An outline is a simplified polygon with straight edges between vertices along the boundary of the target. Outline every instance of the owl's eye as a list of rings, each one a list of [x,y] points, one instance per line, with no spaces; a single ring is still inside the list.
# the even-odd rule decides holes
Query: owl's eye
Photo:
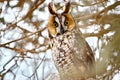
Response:
[[[53,23],[55,27],[58,27],[58,23],[56,22]]]
[[[70,21],[65,21],[64,24],[66,26],[68,26],[69,22]]]

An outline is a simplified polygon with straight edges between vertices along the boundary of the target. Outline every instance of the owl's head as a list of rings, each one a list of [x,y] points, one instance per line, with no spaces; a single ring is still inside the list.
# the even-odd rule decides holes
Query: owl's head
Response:
[[[48,8],[49,11],[51,15],[49,19],[48,25],[48,29],[50,36],[51,37],[55,37],[59,35],[61,35],[67,32],[67,31],[71,31],[75,26],[75,23],[73,18],[70,13],[71,9],[70,11],[70,3],[69,2],[64,5],[66,6],[63,6],[64,9],[62,13],[58,13],[53,3],[49,3]]]

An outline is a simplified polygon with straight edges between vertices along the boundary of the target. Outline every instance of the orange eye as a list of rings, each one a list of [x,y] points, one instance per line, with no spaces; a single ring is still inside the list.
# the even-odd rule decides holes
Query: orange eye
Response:
[[[53,23],[55,27],[58,27],[58,23],[56,22]]]
[[[70,25],[69,24],[69,21],[65,21],[64,24],[66,26]]]

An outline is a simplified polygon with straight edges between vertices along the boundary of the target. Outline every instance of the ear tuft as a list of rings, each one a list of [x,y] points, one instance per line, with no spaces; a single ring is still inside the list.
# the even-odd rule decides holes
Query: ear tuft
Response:
[[[62,13],[67,13],[71,12],[70,3],[71,2],[67,2],[63,8],[64,12]]]
[[[48,4],[48,8],[49,12],[53,15],[56,14],[56,9],[53,3],[52,2]]]

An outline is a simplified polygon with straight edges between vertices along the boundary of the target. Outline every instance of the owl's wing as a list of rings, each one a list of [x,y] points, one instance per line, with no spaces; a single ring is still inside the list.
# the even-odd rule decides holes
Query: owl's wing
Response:
[[[74,47],[73,45],[74,51],[76,53],[74,53],[77,59],[81,61],[81,59],[83,63],[84,62],[86,66],[87,63],[87,66],[91,67],[89,66],[93,67],[94,65],[95,60],[94,55],[94,54],[91,49],[89,45],[85,40],[80,32],[81,31],[76,30],[74,33],[74,40],[75,38],[74,43]]]

